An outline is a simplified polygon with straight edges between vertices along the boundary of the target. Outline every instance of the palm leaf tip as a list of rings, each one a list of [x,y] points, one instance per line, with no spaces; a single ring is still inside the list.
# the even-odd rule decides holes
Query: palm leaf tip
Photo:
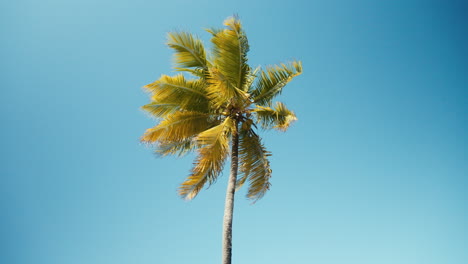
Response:
[[[157,157],[164,157],[168,155],[175,155],[179,157],[181,157],[190,152],[196,149],[196,145],[193,139],[194,138],[188,138],[181,141],[172,141],[158,142],[155,146],[155,153]]]
[[[286,131],[297,118],[294,112],[290,110],[281,102],[277,102],[274,108],[269,107],[257,106],[253,111],[257,116],[257,122],[261,124],[264,129],[272,129],[270,128],[276,129],[280,131]]]
[[[204,186],[206,182],[206,178],[200,177],[200,175],[191,175],[182,183],[178,190],[178,192],[179,196],[185,200],[191,200],[195,198]]]
[[[206,58],[206,52],[202,41],[198,38],[187,32],[173,32],[167,34],[167,45],[175,51],[173,57],[176,68],[203,68],[205,69],[209,67],[208,62]]]
[[[181,142],[189,139],[210,127],[214,123],[209,118],[209,114],[187,111],[180,111],[168,116],[153,128],[147,129],[141,140],[149,143],[164,142]]]
[[[242,28],[240,21],[235,17],[230,17],[223,23],[228,27],[223,30],[217,31],[211,40],[213,44],[214,63],[222,75],[230,82],[232,87],[239,89],[242,89],[247,81],[247,74],[250,70],[250,69],[247,63],[247,53],[249,50],[248,38]]]
[[[238,15],[234,15],[224,20],[223,24],[232,30],[239,32],[243,29],[242,28],[241,22]]]
[[[283,88],[288,83],[295,77],[302,73],[302,63],[299,61],[294,61],[284,64],[268,66],[260,72],[256,84],[251,91],[254,102],[260,105],[266,106],[270,106],[273,100],[277,95],[281,94]]]
[[[236,187],[239,189],[245,182],[249,182],[249,185],[247,193],[247,198],[254,201],[261,199],[270,188],[270,184],[269,180],[272,172],[270,168],[270,164],[268,158],[271,154],[261,142],[260,137],[251,129],[241,131],[240,138],[240,152],[239,158],[241,166],[240,167],[240,176],[239,181]]]
[[[205,88],[205,84],[203,80],[198,80],[186,79],[183,74],[179,74],[172,76],[162,75],[158,80],[146,86],[146,88],[151,94],[151,104],[145,106],[143,108],[157,117],[163,118],[169,113],[180,110],[187,111],[207,112],[209,103]]]

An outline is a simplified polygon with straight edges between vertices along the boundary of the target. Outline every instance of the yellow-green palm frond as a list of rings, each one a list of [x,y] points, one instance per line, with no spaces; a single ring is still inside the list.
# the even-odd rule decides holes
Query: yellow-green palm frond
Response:
[[[154,127],[146,130],[145,134],[142,136],[141,141],[147,143],[170,142],[178,142],[186,140],[211,127],[220,121],[214,120],[210,114],[205,113],[184,111],[183,113],[179,111],[168,116],[157,125]]]
[[[266,149],[262,143],[260,137],[251,129],[247,130],[241,130],[240,134],[239,149],[239,165],[240,177],[236,187],[239,188],[247,181],[249,182],[249,186],[247,194],[248,198],[255,201],[263,197],[265,193],[269,190],[270,184],[269,180],[272,172],[268,159],[271,154]]]
[[[213,48],[214,63],[225,78],[230,82],[232,86],[242,90],[246,81],[247,73],[249,72],[250,68],[247,63],[247,53],[249,49],[249,46],[247,38],[242,28],[240,21],[237,17],[232,17],[224,20],[224,25],[228,27],[223,30],[216,31],[211,40],[214,45]]]
[[[221,32],[225,29],[220,28],[216,28],[212,27],[210,28],[206,28],[205,30],[210,33],[214,36],[220,32]]]
[[[173,32],[168,34],[168,38],[167,45],[171,48],[175,50],[174,57],[174,62],[176,66],[176,69],[193,68],[198,68],[207,69],[209,66],[209,62],[207,61],[205,48],[201,40],[189,33],[185,32]]]
[[[158,142],[155,146],[155,152],[158,156],[163,157],[169,155],[175,155],[179,157],[183,156],[188,153],[196,149],[196,143],[192,136],[189,138],[185,139],[181,141],[168,141]]]
[[[178,71],[181,71],[186,72],[190,74],[195,77],[202,79],[204,79],[206,76],[206,71],[205,69],[197,68],[194,69],[186,68],[175,67],[174,69]]]
[[[143,109],[149,112],[159,118],[163,118],[167,115],[177,110],[182,110],[204,112],[209,112],[209,99],[206,93],[207,93],[205,89],[206,83],[201,80],[188,80],[181,74],[173,76],[162,75],[160,79],[143,87],[153,95],[151,96],[152,103],[143,107]]]
[[[257,122],[261,124],[264,129],[269,129],[273,128],[282,131],[286,131],[287,129],[297,118],[294,112],[290,110],[281,102],[277,102],[274,108],[259,106],[252,110],[257,116]]]
[[[198,153],[191,175],[181,185],[179,189],[179,194],[184,198],[189,200],[194,198],[207,182],[210,184],[215,181],[222,170],[224,163],[229,151],[229,138],[234,128],[235,124],[233,120],[227,117],[222,123],[200,133],[195,139],[199,148]]]
[[[256,79],[258,74],[261,69],[261,67],[259,66],[252,71],[251,69],[247,74],[246,79],[244,86],[242,90],[247,92],[252,90],[251,88]],[[249,93],[249,100],[251,96]]]
[[[250,103],[248,94],[240,89],[234,87],[227,77],[222,74],[219,69],[215,68],[211,68],[209,76],[206,80],[208,84],[206,87],[207,94],[210,99],[210,101],[214,108],[219,108],[223,106],[229,105],[233,105],[239,107],[245,105],[245,101]]]
[[[192,151],[196,151],[196,157],[189,175],[178,189],[179,195],[188,200],[193,199],[204,187],[213,184],[222,172],[224,164],[230,153],[230,146],[234,147],[232,157],[237,152],[239,177],[236,188],[240,188],[244,183],[248,183],[247,198],[255,201],[263,197],[270,187],[271,170],[268,158],[270,154],[263,144],[261,139],[254,131],[259,123],[265,129],[274,128],[284,132],[297,118],[294,113],[281,103],[273,104],[273,99],[282,92],[283,87],[296,76],[302,73],[302,65],[300,61],[293,61],[289,63],[270,66],[253,70],[248,64],[247,54],[249,50],[248,39],[237,16],[233,16],[225,20],[222,28],[206,29],[211,34],[212,52],[208,52],[199,38],[187,32],[174,32],[167,35],[167,44],[173,51],[174,69],[179,73],[174,76],[163,75],[156,81],[143,87],[150,93],[151,102],[141,108],[158,119],[159,124],[147,130],[141,138],[142,142],[151,143],[157,155],[163,156],[170,155],[181,156]],[[233,139],[239,140],[238,145],[233,143]]]
[[[153,116],[158,118],[162,118],[171,114],[179,110],[181,108],[180,107],[179,103],[169,103],[152,102],[152,103],[142,106],[142,109],[146,111],[152,115]]]
[[[206,146],[211,147],[215,147],[220,149],[228,148],[229,142],[229,138],[231,134],[235,127],[234,120],[228,117],[227,116],[220,124],[213,127],[198,134],[196,138],[197,143],[201,146],[206,147]]]
[[[206,183],[208,179],[205,174],[197,173],[193,173],[181,184],[178,190],[178,192],[181,197],[186,200],[191,200],[196,197],[198,193],[199,193]],[[197,161],[195,162],[198,162],[198,158]]]
[[[273,98],[279,94],[280,94],[284,86],[294,78],[302,73],[302,63],[299,61],[294,61],[287,64],[275,65],[266,67],[266,69],[261,71],[258,77],[258,80],[254,88],[251,93],[254,103],[265,106],[270,106]]]

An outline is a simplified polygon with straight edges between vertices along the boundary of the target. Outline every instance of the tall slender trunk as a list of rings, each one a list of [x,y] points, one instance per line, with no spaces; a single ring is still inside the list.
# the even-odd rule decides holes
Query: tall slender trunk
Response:
[[[235,130],[232,137],[231,162],[230,174],[226,194],[225,207],[223,225],[223,235],[222,258],[222,264],[231,264],[232,250],[232,226],[234,203],[234,199],[238,168],[238,147],[239,143],[238,126],[238,121],[236,120],[235,126]]]

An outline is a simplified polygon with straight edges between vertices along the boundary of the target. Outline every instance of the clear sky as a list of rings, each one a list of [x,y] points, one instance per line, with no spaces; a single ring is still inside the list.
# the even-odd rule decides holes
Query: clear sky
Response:
[[[155,122],[138,108],[149,101],[141,87],[165,74],[171,74],[171,51],[164,45],[167,31],[187,30],[197,34],[208,43],[209,35],[202,29],[221,25],[225,17],[239,13],[250,41],[249,63],[253,66],[278,63],[295,58],[303,61],[304,73],[290,84],[279,99],[295,111],[299,119],[287,133],[272,132],[262,133],[267,148],[272,152],[272,190],[254,206],[244,197],[245,191],[238,192],[234,216],[233,263],[402,264],[465,264],[468,259],[468,25],[466,1],[370,1],[311,1],[117,0],[17,0],[0,2],[0,122],[0,264],[180,264],[220,264],[222,219],[227,170],[219,181],[190,202],[183,201],[176,194],[177,187],[189,173],[193,157],[157,159],[138,139]]]

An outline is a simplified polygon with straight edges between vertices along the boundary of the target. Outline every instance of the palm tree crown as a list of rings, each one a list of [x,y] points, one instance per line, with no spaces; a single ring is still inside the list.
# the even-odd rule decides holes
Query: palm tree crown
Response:
[[[302,72],[301,61],[293,61],[288,63],[253,69],[247,64],[248,40],[237,17],[231,17],[224,21],[225,28],[206,30],[212,34],[212,53],[206,51],[201,40],[187,32],[169,32],[167,45],[174,50],[174,69],[181,72],[174,76],[163,75],[156,81],[144,87],[151,95],[151,102],[142,108],[158,119],[159,123],[145,132],[141,140],[155,145],[157,154],[163,155],[183,155],[191,151],[197,151],[197,156],[190,174],[179,188],[179,194],[186,199],[193,199],[205,185],[215,182],[223,168],[224,163],[230,154],[229,147],[234,137],[238,140],[239,177],[236,184],[237,188],[248,182],[247,197],[255,201],[264,196],[270,185],[271,170],[268,159],[269,154],[257,133],[258,126],[265,129],[276,129],[284,132],[296,118],[295,114],[282,103],[272,101],[290,80]]]

